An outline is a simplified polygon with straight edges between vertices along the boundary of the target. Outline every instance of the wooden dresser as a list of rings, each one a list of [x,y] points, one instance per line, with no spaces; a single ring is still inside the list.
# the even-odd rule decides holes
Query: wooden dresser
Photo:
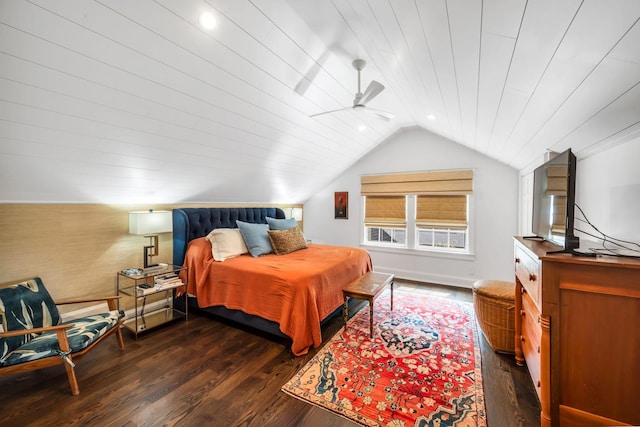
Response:
[[[541,403],[541,425],[569,427],[627,425],[640,425],[640,259],[600,256],[594,258],[573,256],[569,254],[546,254],[559,248],[549,243],[515,237],[515,258],[516,293],[515,306],[515,341],[516,362],[521,365],[526,362]]]

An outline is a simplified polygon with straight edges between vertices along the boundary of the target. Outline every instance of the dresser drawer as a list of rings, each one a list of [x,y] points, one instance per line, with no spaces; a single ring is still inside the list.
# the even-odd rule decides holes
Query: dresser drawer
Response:
[[[515,272],[517,277],[532,299],[537,307],[541,307],[541,296],[539,282],[539,277],[540,265],[538,259],[531,256],[529,252],[516,245],[515,250]]]
[[[524,292],[522,296],[522,310],[520,314],[522,318],[522,331],[521,340],[524,357],[534,385],[539,398],[541,393],[540,384],[541,375],[540,362],[540,350],[541,338],[540,313],[537,307],[533,302],[528,293]]]

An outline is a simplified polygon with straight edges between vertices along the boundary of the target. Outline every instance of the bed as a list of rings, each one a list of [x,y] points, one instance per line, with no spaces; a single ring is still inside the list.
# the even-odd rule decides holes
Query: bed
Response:
[[[269,254],[255,258],[248,254],[242,255],[219,262],[213,260],[211,246],[206,237],[213,229],[237,228],[236,220],[252,224],[267,224],[267,217],[282,220],[286,217],[280,208],[182,208],[173,210],[173,264],[188,266],[188,308],[221,317],[290,340],[292,354],[305,355],[311,347],[317,347],[322,343],[321,324],[341,312],[343,302],[341,289],[347,284],[372,270],[371,258],[365,250],[352,247],[312,244],[306,248],[283,255]]]

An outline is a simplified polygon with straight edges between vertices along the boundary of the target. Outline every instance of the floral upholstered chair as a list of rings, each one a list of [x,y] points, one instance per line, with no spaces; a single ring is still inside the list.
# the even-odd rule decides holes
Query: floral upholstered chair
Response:
[[[99,342],[109,335],[115,333],[121,350],[125,349],[120,327],[124,320],[124,312],[115,308],[118,297],[111,297],[61,301],[56,305],[44,285],[40,277],[0,288],[0,376],[61,364],[65,366],[73,396],[80,393],[74,369],[76,360],[85,354]],[[103,301],[107,303],[109,312],[85,317],[62,323],[57,305]]]

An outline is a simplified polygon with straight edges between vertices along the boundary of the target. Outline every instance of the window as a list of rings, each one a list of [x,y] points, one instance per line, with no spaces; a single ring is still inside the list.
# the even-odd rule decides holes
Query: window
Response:
[[[439,247],[443,248],[466,249],[466,230],[456,230],[436,228],[417,228],[418,238],[417,243],[419,247],[431,247],[435,248]]]
[[[361,181],[361,193],[365,198],[364,239],[365,243],[414,249],[467,252],[469,244],[468,203],[472,188],[473,171],[469,170],[461,171],[442,171],[362,176]]]
[[[416,230],[418,234],[417,243],[418,247],[433,247],[457,249],[465,249],[467,241],[466,237],[468,225],[467,218],[467,196],[461,195],[428,195],[424,196],[417,196],[416,207]]]
[[[377,227],[367,227],[367,232],[368,234],[367,241],[377,243],[386,243],[404,245],[406,242],[406,229],[400,229]]]
[[[406,245],[406,196],[371,196],[366,199],[364,224],[366,229],[367,241],[373,243],[383,243],[395,245]]]

